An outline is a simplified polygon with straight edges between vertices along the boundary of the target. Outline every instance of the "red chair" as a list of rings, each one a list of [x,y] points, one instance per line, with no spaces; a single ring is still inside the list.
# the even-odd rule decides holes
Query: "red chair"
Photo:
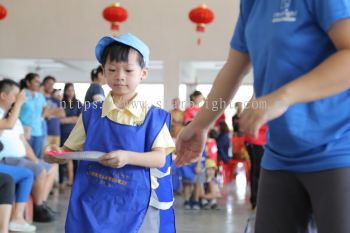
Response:
[[[244,167],[246,176],[247,182],[249,182],[250,166],[250,162],[246,155],[243,155],[246,150],[245,147],[245,137],[241,137],[234,136],[231,140],[233,151],[232,150],[233,156],[233,160],[229,160],[226,164],[222,162],[220,164],[221,167],[222,165],[224,185],[232,182],[235,178],[235,174],[236,168],[239,163],[242,163]]]
[[[248,183],[249,181],[250,165],[249,160],[229,160],[226,164],[221,161],[220,164],[220,165],[222,168],[222,172],[224,183],[224,184],[228,184],[232,182],[235,178],[235,174],[236,168],[239,163],[242,163],[244,167],[245,171],[246,179]]]

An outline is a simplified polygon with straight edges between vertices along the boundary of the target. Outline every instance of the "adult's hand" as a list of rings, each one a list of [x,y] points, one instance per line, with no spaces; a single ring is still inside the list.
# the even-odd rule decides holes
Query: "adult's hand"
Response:
[[[285,113],[288,109],[289,105],[280,92],[277,91],[270,94],[256,99],[252,99],[248,104],[240,116],[239,125],[240,123],[240,128],[243,132],[256,138],[258,134],[260,127],[267,122],[277,118]]]
[[[194,162],[201,158],[202,152],[206,141],[208,130],[200,126],[196,125],[192,122],[182,130],[176,141],[176,148],[175,152],[176,156],[175,164],[178,166],[182,166],[186,164]]]

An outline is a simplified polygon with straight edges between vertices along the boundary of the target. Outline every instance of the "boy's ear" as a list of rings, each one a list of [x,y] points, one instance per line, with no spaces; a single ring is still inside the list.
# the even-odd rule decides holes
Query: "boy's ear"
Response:
[[[149,68],[146,68],[142,69],[141,77],[141,81],[147,78],[149,70],[147,69]]]
[[[5,92],[1,92],[0,95],[1,100],[6,99],[7,98],[7,94]]]

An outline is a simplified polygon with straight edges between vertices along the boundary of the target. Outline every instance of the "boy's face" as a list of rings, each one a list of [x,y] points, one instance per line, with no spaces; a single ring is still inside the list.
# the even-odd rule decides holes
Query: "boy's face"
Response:
[[[109,61],[108,59],[104,67],[104,73],[107,80],[107,84],[112,90],[113,97],[114,96],[122,97],[128,100],[134,96],[137,87],[141,81],[147,77],[148,71],[146,68],[141,68],[138,62],[138,54],[135,50],[130,50],[128,60],[128,62],[123,62]]]
[[[11,105],[16,101],[16,98],[19,92],[20,91],[18,87],[14,86],[13,86],[11,90],[7,93],[5,92],[1,93],[1,101],[6,109],[5,109],[6,111],[10,109]]]
[[[207,174],[207,178],[211,178],[215,177],[215,169],[213,168],[207,168],[206,170]]]

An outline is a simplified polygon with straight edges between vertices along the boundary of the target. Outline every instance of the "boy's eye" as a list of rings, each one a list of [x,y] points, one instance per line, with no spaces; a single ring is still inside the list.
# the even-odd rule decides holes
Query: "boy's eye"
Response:
[[[131,73],[129,72],[133,72],[133,70],[129,69],[127,69],[126,72]]]
[[[109,72],[115,72],[115,69],[109,69]]]

